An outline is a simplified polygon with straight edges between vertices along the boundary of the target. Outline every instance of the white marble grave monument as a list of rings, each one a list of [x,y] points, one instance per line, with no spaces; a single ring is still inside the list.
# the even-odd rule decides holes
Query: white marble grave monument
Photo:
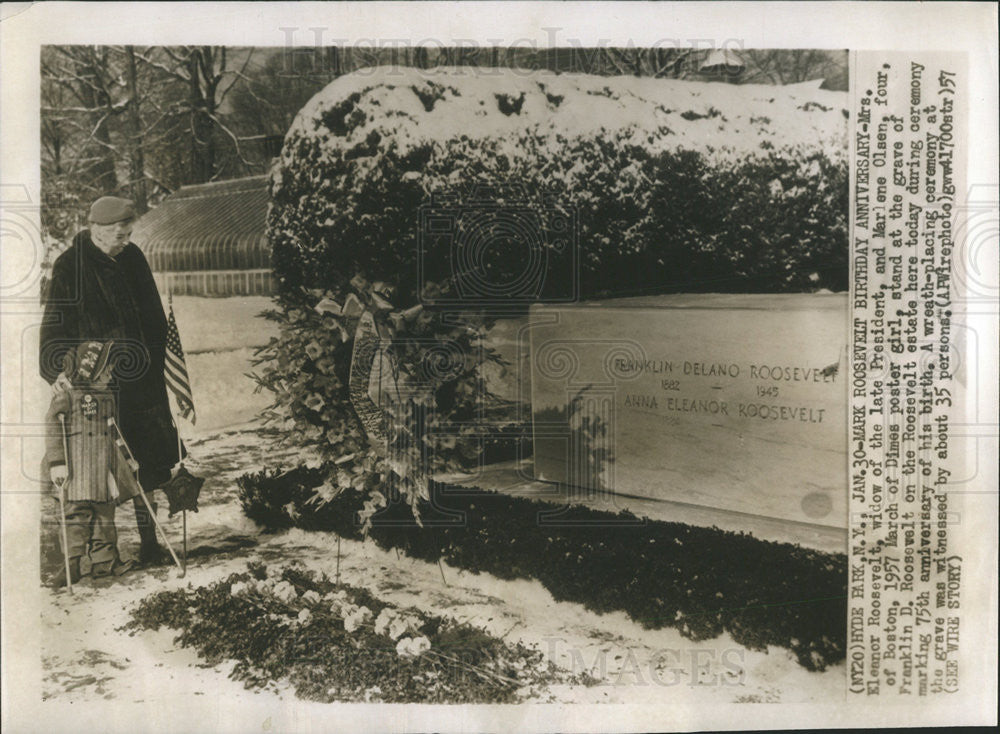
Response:
[[[685,295],[616,300],[569,306],[536,306],[529,317],[535,478],[630,496],[655,499],[790,522],[837,528],[847,528],[847,296],[838,294],[794,295]]]

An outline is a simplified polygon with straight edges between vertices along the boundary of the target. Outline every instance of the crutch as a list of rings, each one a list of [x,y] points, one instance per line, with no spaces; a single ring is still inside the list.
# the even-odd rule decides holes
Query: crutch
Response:
[[[182,570],[181,577],[186,576],[187,553],[187,532],[186,509],[182,511]]]
[[[186,574],[187,558],[187,518],[186,508],[182,510],[182,569],[181,578]],[[178,461],[183,469],[183,458],[182,445],[179,428],[176,421],[171,415],[173,421],[177,440]]]
[[[61,426],[62,440],[65,460],[67,468],[67,477],[56,483],[59,490],[60,519],[62,548],[64,557],[67,589],[69,593],[73,595],[72,581],[70,567],[70,559],[68,553],[68,537],[65,510],[65,487],[69,480],[70,458],[64,413],[59,413],[58,417]]]
[[[155,526],[158,531],[180,572],[179,577],[183,578],[186,572],[178,558],[163,528],[160,524],[148,499],[136,475],[136,485],[139,494],[147,508]],[[124,448],[131,467],[135,471],[138,464],[133,455],[117,423],[113,417],[108,417],[108,425],[115,430],[117,437],[120,441],[120,445]]]

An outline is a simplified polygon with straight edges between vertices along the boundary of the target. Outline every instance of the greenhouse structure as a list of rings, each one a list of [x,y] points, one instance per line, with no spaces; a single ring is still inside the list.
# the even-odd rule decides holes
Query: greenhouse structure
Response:
[[[238,179],[183,186],[138,220],[131,239],[145,252],[161,294],[208,296],[269,295],[272,291],[270,252],[265,235],[268,196],[266,175]]]

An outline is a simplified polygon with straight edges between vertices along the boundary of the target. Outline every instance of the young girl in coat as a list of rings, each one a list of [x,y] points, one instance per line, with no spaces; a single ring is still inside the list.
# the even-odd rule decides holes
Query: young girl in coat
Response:
[[[67,354],[46,418],[48,430],[43,476],[49,475],[57,498],[61,492],[64,503],[66,534],[64,552],[69,560],[69,580],[74,583],[82,576],[81,559],[87,555],[92,576],[120,575],[128,571],[132,563],[120,560],[114,519],[116,504],[139,493],[134,467],[117,443],[119,436],[115,421],[116,414],[115,395],[108,385],[113,367],[111,357],[112,342],[89,341],[79,345],[76,350]],[[52,584],[57,587],[67,585],[65,564]]]

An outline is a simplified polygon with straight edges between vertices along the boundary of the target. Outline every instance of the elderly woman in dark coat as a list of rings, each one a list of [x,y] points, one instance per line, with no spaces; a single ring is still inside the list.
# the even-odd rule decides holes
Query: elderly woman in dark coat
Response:
[[[171,468],[178,462],[179,443],[171,416],[163,372],[167,333],[167,321],[152,273],[141,250],[129,241],[135,214],[132,201],[115,197],[101,197],[90,207],[90,229],[77,234],[71,246],[55,262],[45,301],[45,314],[40,337],[40,372],[57,393],[64,388],[60,375],[63,355],[83,342],[114,340],[116,347],[113,389],[117,391],[120,428],[139,465],[139,481],[148,493],[169,479]],[[140,563],[158,563],[164,558],[146,508],[137,497],[134,506],[140,537]]]

